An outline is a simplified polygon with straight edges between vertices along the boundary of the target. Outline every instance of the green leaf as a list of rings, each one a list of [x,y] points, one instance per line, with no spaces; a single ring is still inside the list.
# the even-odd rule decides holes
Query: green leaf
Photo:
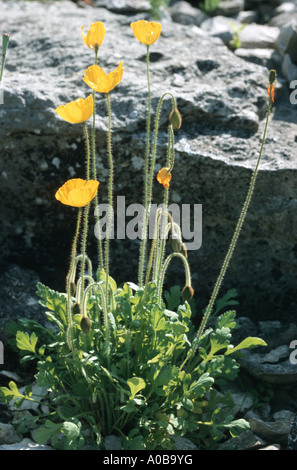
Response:
[[[114,279],[110,276],[108,276],[108,284],[109,284],[111,288],[113,293],[116,293],[117,289],[117,285]],[[101,269],[99,273],[98,274],[98,282],[100,281],[104,281],[105,284],[106,280],[106,274],[104,269]]]
[[[237,437],[243,432],[251,428],[250,427],[249,423],[246,420],[241,418],[242,419],[239,419],[235,420],[228,424],[225,424],[224,427],[228,429],[232,437]]]
[[[208,360],[212,359],[213,356],[219,351],[226,348],[229,344],[231,338],[230,329],[226,327],[224,327],[220,329],[216,329],[215,332],[211,333],[210,338],[211,349],[209,354],[208,355]]]
[[[244,349],[249,348],[260,346],[267,346],[267,343],[263,340],[261,338],[255,337],[248,337],[241,341],[237,346],[232,348],[228,348],[226,352],[225,351],[225,355],[228,355],[240,350]]]
[[[78,420],[74,420],[77,422],[66,421],[63,423],[62,432],[66,434],[70,442],[80,437],[81,429],[81,424]]]
[[[216,309],[214,313],[214,315],[215,317],[218,313],[220,311],[224,308],[231,305],[237,305],[240,303],[236,300],[233,298],[238,296],[237,290],[234,288],[231,289],[229,289],[225,295],[221,298],[219,298],[216,302]]]
[[[172,287],[171,287],[169,293],[168,291],[164,291],[164,296],[166,300],[168,309],[170,310],[174,310],[180,305],[181,301],[181,290],[179,286],[174,286]]]
[[[224,327],[227,328],[228,328],[231,330],[235,328],[236,324],[235,320],[236,314],[236,313],[234,310],[230,310],[224,313],[219,316],[216,322],[216,327],[220,329]]]
[[[8,385],[9,387],[10,388],[4,387],[0,387],[0,391],[2,399],[6,402],[6,403],[13,399],[23,398],[21,397],[23,397],[18,390],[17,386],[14,381],[10,381]]]
[[[131,392],[131,395],[130,399],[133,399],[138,392],[146,387],[146,385],[145,381],[141,378],[137,377],[134,377],[127,380],[127,383],[129,387]]]
[[[37,285],[36,295],[42,299],[39,302],[41,305],[50,310],[55,312],[55,313],[59,318],[62,322],[64,326],[67,326],[66,303],[66,294],[55,291],[51,289],[39,282]]]
[[[35,333],[33,332],[30,336],[30,338],[28,332],[18,331],[16,335],[16,339],[17,347],[22,350],[31,351],[29,352],[35,353],[35,349],[38,339]]]
[[[192,383],[187,393],[188,396],[188,394],[192,395],[194,393],[195,397],[199,396],[203,396],[206,392],[208,392],[210,388],[214,382],[214,378],[210,377],[208,373],[203,373],[205,374],[201,375],[197,381]]]
[[[42,444],[44,445],[54,436],[61,431],[62,427],[63,427],[63,423],[55,423],[49,420],[45,420],[45,426],[38,429],[34,435],[34,439],[38,444]]]

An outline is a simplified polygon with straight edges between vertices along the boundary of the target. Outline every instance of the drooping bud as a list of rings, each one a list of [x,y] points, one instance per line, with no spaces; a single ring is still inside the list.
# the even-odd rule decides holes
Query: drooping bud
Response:
[[[81,313],[81,309],[80,304],[76,302],[73,307],[73,314],[76,315]]]
[[[194,292],[192,286],[187,285],[183,288],[182,292],[182,296],[184,301],[189,301],[193,298]]]
[[[178,109],[176,105],[172,110],[169,116],[169,121],[172,126],[173,130],[179,130],[182,124],[182,118],[181,114]]]
[[[75,282],[70,282],[70,292],[73,297],[75,296],[76,292],[76,286]]]
[[[170,236],[170,245],[173,252],[178,252],[178,254],[181,250],[181,240],[179,235],[175,232]]]
[[[91,326],[91,321],[87,316],[83,316],[80,323],[80,326],[82,330],[85,334],[88,334],[90,332]]]

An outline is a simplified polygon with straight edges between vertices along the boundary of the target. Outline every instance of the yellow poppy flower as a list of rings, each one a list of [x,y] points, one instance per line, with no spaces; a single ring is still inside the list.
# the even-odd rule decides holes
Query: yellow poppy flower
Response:
[[[155,43],[159,37],[161,33],[161,24],[153,21],[148,23],[146,20],[140,20],[130,24],[130,25],[137,40],[146,45],[150,45]]]
[[[91,202],[96,195],[98,190],[99,182],[94,180],[88,180],[88,181],[78,178],[68,180],[63,186],[61,186],[55,194],[55,198],[63,204],[68,205],[74,207],[84,207]]]
[[[167,168],[163,168],[158,172],[157,177],[157,181],[161,184],[163,184],[163,186],[166,190],[167,189],[169,188],[169,184],[171,180],[172,176],[170,170]]]
[[[84,78],[84,82],[91,88],[96,91],[100,93],[108,93],[115,88],[115,86],[119,84],[122,78],[124,69],[121,61],[119,65],[114,71],[107,74],[103,71],[103,69],[96,64],[89,67],[85,72]]]
[[[56,110],[59,116],[68,122],[73,123],[81,123],[86,121],[92,116],[94,104],[92,95],[89,95],[86,99],[78,98],[78,99],[67,104],[59,106]]]
[[[86,35],[84,35],[83,30],[84,26],[81,27],[81,32],[83,40],[86,46],[90,48],[91,49],[95,49],[96,45],[98,48],[101,46],[105,36],[105,27],[103,22],[95,22],[97,23],[92,23],[89,30]]]

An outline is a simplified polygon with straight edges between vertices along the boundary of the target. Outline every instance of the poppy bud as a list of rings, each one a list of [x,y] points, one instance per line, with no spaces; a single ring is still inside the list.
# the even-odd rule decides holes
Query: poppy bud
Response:
[[[176,233],[172,233],[171,237],[170,238],[170,245],[173,252],[180,252],[181,250],[181,241],[179,235]]]
[[[177,107],[174,107],[171,112],[169,116],[169,121],[172,126],[173,130],[177,130],[181,127],[182,123],[182,117]]]
[[[276,75],[277,75],[275,70],[273,68],[271,71],[270,69],[269,78],[269,82],[272,86],[273,85],[276,79]]]
[[[82,330],[85,334],[89,333],[91,328],[91,323],[90,319],[86,316],[83,316],[80,323],[80,326]]]
[[[71,282],[70,285],[70,292],[72,296],[75,296],[76,290],[76,286],[75,282]]]
[[[193,288],[190,286],[186,285],[183,289],[182,292],[182,296],[184,301],[189,301],[193,298],[194,292]]]
[[[81,313],[80,304],[76,302],[73,307],[73,313],[74,315],[79,314]]]

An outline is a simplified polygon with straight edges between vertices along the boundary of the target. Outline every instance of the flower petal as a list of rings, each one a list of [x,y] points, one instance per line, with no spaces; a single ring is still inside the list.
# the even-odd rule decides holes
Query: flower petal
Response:
[[[59,106],[56,110],[57,114],[63,119],[71,123],[80,123],[84,122],[90,118],[93,113],[93,108],[94,104],[92,95],[89,95],[86,99],[78,98],[78,99],[67,104]]]
[[[79,178],[75,178],[67,181],[63,186],[59,188],[55,195],[56,199],[65,205],[68,205],[74,207],[83,207],[87,205],[96,195],[99,186],[99,182],[94,180],[89,180],[87,181]]]
[[[161,24],[153,21],[148,23],[146,20],[139,20],[139,21],[131,23],[131,25],[134,35],[141,43],[146,45],[150,45],[155,43],[159,37],[161,33]]]

